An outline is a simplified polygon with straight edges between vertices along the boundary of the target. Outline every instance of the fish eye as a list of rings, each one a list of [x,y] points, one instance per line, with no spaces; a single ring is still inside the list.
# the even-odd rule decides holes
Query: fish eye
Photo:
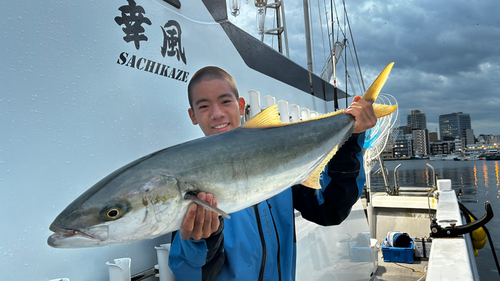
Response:
[[[119,219],[122,217],[131,210],[131,206],[129,202],[127,201],[123,201],[125,202],[110,202],[110,204],[108,204],[102,207],[100,213],[99,211],[99,216],[101,220],[107,221],[111,221]]]
[[[105,211],[105,215],[107,219],[113,220],[117,219],[122,216],[123,212],[121,208],[114,206],[109,208]]]

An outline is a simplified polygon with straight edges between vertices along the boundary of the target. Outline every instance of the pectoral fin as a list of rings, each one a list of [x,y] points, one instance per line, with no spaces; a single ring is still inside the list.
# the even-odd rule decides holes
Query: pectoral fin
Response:
[[[208,202],[203,201],[197,197],[198,196],[193,193],[186,193],[184,197],[184,199],[193,201],[197,204],[204,207],[205,208],[210,211],[213,211],[224,217],[228,219],[230,219],[230,215],[218,208],[207,203]]]

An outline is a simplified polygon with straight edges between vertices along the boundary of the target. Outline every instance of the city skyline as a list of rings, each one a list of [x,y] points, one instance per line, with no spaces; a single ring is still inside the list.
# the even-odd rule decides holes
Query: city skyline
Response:
[[[426,127],[426,114],[417,109],[411,110],[407,117],[407,124],[393,128],[393,132],[391,140],[384,153],[384,157],[406,158],[413,157],[426,157],[430,155],[441,155],[455,153],[480,153],[489,150],[494,150],[498,149],[498,143],[500,139],[500,135],[486,135],[480,134],[476,137],[471,126],[471,117],[469,113],[458,112],[439,115],[440,124],[439,137],[437,132],[430,132]]]
[[[429,133],[433,132],[438,134],[438,139],[442,140],[441,131],[440,127],[438,122],[437,126],[433,125],[432,124],[432,128],[429,128],[429,122],[424,121],[427,119],[427,114],[418,109],[412,109],[409,114],[406,115],[406,119],[407,121],[406,126],[410,126],[414,128],[423,128],[427,129]],[[451,112],[449,113],[443,113],[438,115],[438,117],[458,114],[467,115],[469,119],[467,124],[469,125],[462,129],[472,129],[476,138],[481,135],[500,135],[500,134],[490,133],[477,133],[473,126],[472,127],[472,122],[473,118],[469,113],[465,112]],[[420,122],[426,122],[426,126],[422,127],[422,126],[412,124],[411,122],[417,123]],[[400,115],[401,120],[400,121],[400,126],[404,126],[401,121],[403,117]],[[422,116],[424,117],[418,117],[419,115]],[[418,121],[420,119],[424,119],[423,120]]]

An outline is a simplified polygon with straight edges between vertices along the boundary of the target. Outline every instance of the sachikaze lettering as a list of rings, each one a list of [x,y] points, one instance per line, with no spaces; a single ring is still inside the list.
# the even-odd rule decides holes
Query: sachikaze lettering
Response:
[[[128,56],[130,55],[126,52],[122,52],[119,56],[117,63],[118,64],[145,71],[180,81],[184,82],[188,81],[189,72],[163,64],[141,57],[139,58],[135,55]]]

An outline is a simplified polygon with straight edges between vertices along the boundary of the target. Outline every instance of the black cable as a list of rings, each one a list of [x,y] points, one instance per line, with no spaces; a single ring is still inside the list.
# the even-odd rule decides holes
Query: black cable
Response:
[[[493,244],[491,236],[488,229],[487,230],[486,226],[481,227],[483,228],[487,236],[488,241],[490,245],[497,269],[497,271],[499,274],[500,276],[500,267],[496,253],[496,251]],[[458,201],[460,209],[460,210],[468,215],[469,215],[475,220],[477,220],[477,218],[464,204],[459,201]],[[472,238],[472,234],[471,232],[471,236]]]
[[[497,258],[496,253],[492,240],[491,236],[488,229],[484,226],[483,227],[483,228],[487,235],[490,246],[491,247],[493,256],[496,264],[497,270],[500,276],[500,266]]]

